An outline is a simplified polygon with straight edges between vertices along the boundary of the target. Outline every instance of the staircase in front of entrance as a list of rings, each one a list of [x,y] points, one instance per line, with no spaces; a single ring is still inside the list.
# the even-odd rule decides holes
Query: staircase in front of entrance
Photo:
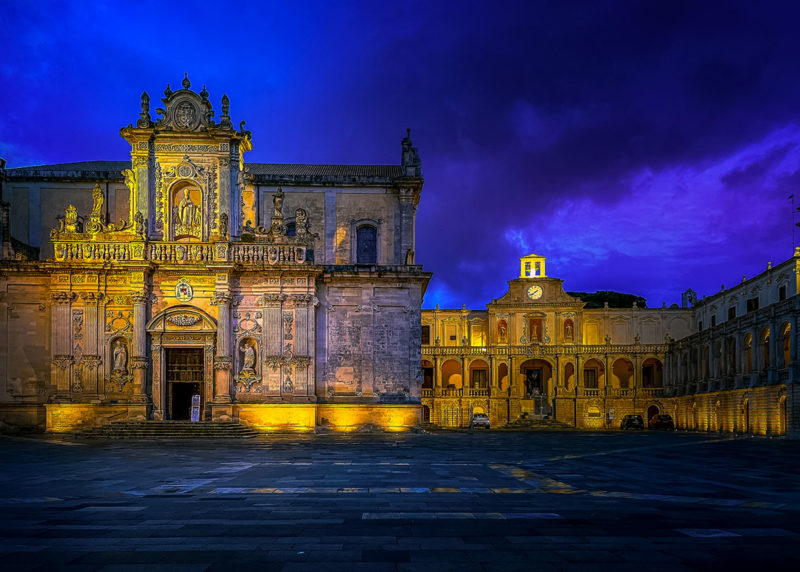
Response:
[[[126,439],[130,440],[145,439],[244,439],[254,438],[259,435],[257,431],[247,426],[229,422],[225,423],[178,421],[144,421],[142,422],[115,422],[108,425],[75,431],[71,434],[76,437],[89,438],[112,439]]]

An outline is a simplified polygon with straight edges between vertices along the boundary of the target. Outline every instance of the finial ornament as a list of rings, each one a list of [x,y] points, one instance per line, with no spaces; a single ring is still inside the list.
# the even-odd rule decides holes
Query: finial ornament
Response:
[[[205,84],[204,84],[202,89],[200,93],[200,95],[203,100],[207,100],[209,95],[209,93],[207,92]]]
[[[418,148],[414,147],[410,137],[411,129],[407,127],[407,135],[401,142],[402,147],[401,166],[403,176],[414,177],[422,177],[421,162],[418,152]]]
[[[227,94],[223,94],[221,102],[222,114],[223,118],[229,116],[229,107],[230,103]]]
[[[190,88],[191,84],[189,79],[188,78],[188,72],[185,72],[185,76],[181,83],[182,83],[183,88],[188,90]]]
[[[170,87],[170,84],[168,83],[165,90],[163,92],[166,98],[170,98],[173,93],[173,92]]]
[[[140,117],[137,123],[137,127],[142,128],[147,128],[152,126],[152,123],[149,111],[150,100],[149,96],[147,92],[143,92],[141,96],[141,108]]]

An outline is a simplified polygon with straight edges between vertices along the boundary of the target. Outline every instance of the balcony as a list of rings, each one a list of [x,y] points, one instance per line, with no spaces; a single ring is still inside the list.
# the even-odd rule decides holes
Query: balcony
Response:
[[[659,398],[665,396],[665,388],[642,388],[638,390],[641,397],[650,398]]]

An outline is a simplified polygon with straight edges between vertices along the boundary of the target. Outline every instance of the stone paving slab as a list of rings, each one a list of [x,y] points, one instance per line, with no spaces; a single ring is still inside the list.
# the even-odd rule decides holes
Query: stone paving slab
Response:
[[[800,527],[800,443],[775,439],[719,438],[687,433],[476,433],[384,435],[269,436],[241,442],[84,442],[44,438],[0,438],[0,561],[7,570],[283,570],[562,570],[687,570],[766,566],[778,569],[797,569],[800,558],[796,545]]]

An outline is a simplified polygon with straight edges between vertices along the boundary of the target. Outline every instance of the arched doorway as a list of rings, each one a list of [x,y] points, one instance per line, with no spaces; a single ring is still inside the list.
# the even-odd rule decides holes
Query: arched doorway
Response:
[[[150,391],[154,406],[154,419],[189,419],[192,395],[198,390],[201,400],[201,419],[210,418],[210,404],[214,397],[214,371],[213,367],[217,322],[208,314],[199,308],[188,305],[179,305],[168,308],[157,315],[147,324],[146,330],[150,337],[153,369]],[[229,398],[231,389],[229,385],[222,391],[227,391]]]
[[[471,362],[469,366],[469,385],[471,389],[485,390],[488,389],[489,377],[489,365],[484,360],[478,359]]]
[[[663,386],[662,367],[661,361],[655,358],[647,358],[642,365],[642,387],[647,388],[659,388]]]
[[[787,430],[786,422],[787,418],[786,395],[780,397],[778,405],[778,435],[785,435]]]
[[[659,414],[660,410],[658,406],[656,405],[650,405],[647,410],[647,421],[649,422],[654,416]]]
[[[442,365],[441,377],[443,389],[460,389],[462,385],[461,363],[455,360],[447,360]]]
[[[422,407],[422,418],[423,423],[430,423],[431,414],[430,410],[430,406],[424,405]]]
[[[532,359],[522,363],[520,367],[520,372],[522,375],[522,386],[523,396],[532,397],[540,395],[547,395],[550,385],[552,377],[552,369],[550,365],[547,361],[539,359]]]

